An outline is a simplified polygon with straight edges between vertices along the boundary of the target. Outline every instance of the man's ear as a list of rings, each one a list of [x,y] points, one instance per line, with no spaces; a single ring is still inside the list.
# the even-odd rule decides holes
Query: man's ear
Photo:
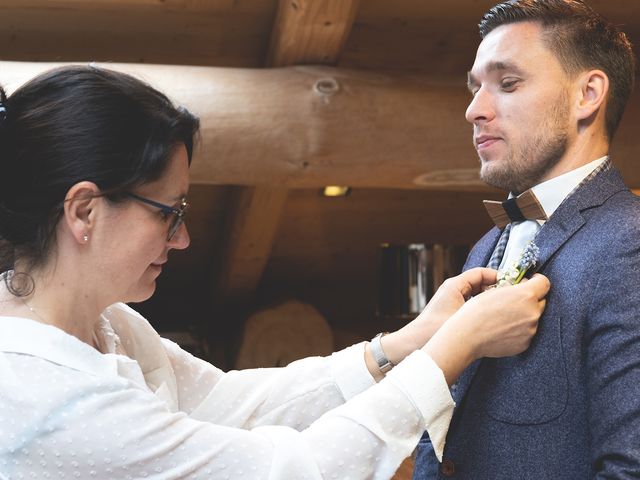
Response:
[[[591,70],[580,75],[577,84],[580,89],[576,106],[576,114],[579,121],[587,120],[593,118],[602,107],[606,100],[609,89],[609,78],[602,70]]]
[[[64,208],[64,219],[72,235],[78,243],[85,244],[91,236],[95,223],[94,209],[99,198],[100,190],[95,183],[83,181],[72,186],[68,191],[65,197]]]

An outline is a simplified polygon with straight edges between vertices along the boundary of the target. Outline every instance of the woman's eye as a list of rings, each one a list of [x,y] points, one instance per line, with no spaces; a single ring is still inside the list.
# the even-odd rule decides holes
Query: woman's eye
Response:
[[[506,80],[501,81],[501,88],[506,91],[513,91],[515,88],[518,82],[518,80],[514,79],[510,79]]]

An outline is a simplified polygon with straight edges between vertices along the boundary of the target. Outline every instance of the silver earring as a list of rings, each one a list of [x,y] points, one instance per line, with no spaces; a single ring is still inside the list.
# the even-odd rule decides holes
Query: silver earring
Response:
[[[89,238],[88,234],[84,234],[83,236],[83,240],[85,243],[88,242]]]

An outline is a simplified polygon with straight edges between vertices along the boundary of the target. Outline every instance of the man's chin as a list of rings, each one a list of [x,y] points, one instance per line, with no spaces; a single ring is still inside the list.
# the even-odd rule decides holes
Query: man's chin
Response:
[[[502,190],[511,191],[513,190],[512,182],[507,172],[502,171],[497,168],[497,165],[482,160],[482,164],[480,172],[480,177],[482,181],[491,186]]]

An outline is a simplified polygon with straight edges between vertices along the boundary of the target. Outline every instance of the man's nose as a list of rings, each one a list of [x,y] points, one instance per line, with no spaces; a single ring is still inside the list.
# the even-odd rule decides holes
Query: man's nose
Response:
[[[465,117],[468,122],[472,124],[487,122],[491,121],[495,116],[495,109],[490,94],[481,87],[475,94],[465,113]]]

